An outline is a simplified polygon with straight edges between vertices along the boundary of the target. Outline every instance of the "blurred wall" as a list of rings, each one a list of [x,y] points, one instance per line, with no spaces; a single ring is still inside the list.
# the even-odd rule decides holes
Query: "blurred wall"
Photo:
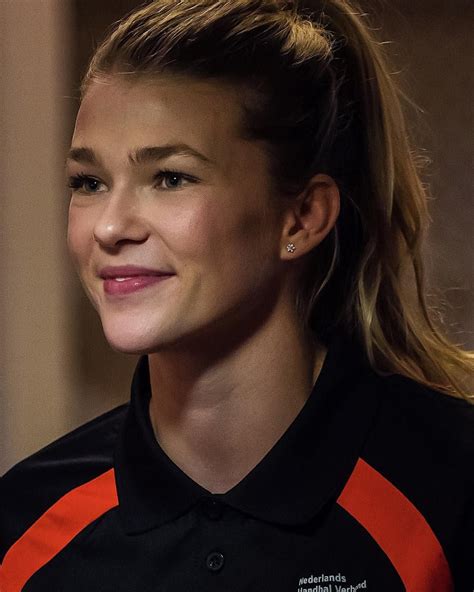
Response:
[[[70,413],[70,405],[77,395],[71,387],[68,353],[72,347],[67,327],[69,297],[64,243],[66,202],[62,176],[63,156],[71,116],[66,97],[70,86],[71,65],[64,49],[69,41],[66,33],[71,27],[68,5],[64,0],[43,0],[39,2],[0,1],[0,155],[1,233],[0,253],[1,269],[0,298],[1,329],[0,470],[61,434],[76,422]]]
[[[78,101],[78,85],[89,55],[109,24],[140,3],[128,0],[0,0],[0,76],[1,82],[0,159],[1,224],[0,261],[4,279],[0,289],[1,336],[0,472],[65,432],[127,399],[135,357],[112,352],[104,339],[97,316],[86,299],[66,254],[67,198],[61,171]],[[472,105],[473,77],[472,39],[473,5],[471,0],[362,2],[372,14],[381,39],[393,41],[387,48],[396,65],[394,75],[402,81],[407,91],[424,111],[422,126],[415,122],[420,143],[434,162],[426,179],[435,198],[431,203],[433,223],[426,251],[433,290],[444,289],[450,307],[447,330],[459,341],[473,346],[472,261],[473,249],[471,229],[473,214],[471,164],[472,158]]]
[[[457,342],[474,349],[474,276],[473,272],[474,248],[472,225],[474,218],[473,179],[472,170],[474,150],[473,134],[474,50],[473,44],[474,4],[471,0],[416,0],[394,0],[383,7],[378,14],[383,39],[393,41],[387,48],[396,65],[395,76],[400,78],[407,93],[423,111],[419,120],[411,120],[419,145],[433,161],[424,180],[429,186],[432,199],[429,204],[432,222],[425,250],[425,254],[431,286],[429,293],[443,294],[446,305],[446,331]]]

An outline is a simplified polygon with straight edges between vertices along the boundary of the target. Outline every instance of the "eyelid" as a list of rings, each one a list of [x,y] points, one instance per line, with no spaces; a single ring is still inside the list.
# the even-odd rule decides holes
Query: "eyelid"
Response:
[[[174,187],[155,187],[158,189],[168,191],[184,189],[189,184],[199,183],[200,179],[194,175],[188,174],[176,169],[166,168],[162,168],[153,174],[153,181],[155,185],[160,184],[167,178],[175,176],[180,178],[182,185]],[[68,187],[74,192],[90,195],[98,193],[103,193],[105,189],[99,189],[96,191],[89,191],[83,186],[88,182],[93,181],[100,185],[107,185],[101,178],[92,174],[88,174],[82,171],[77,173],[72,173],[68,175]]]
[[[199,179],[193,175],[187,174],[178,170],[175,170],[163,168],[156,172],[153,178],[155,182],[159,182],[169,177],[175,176],[180,177],[183,181],[187,181],[188,183],[193,184],[199,182]],[[175,188],[166,188],[169,190],[175,189],[177,190],[182,188],[180,186]]]
[[[98,193],[103,193],[105,190],[89,191],[84,188],[84,184],[89,181],[93,181],[98,183],[100,185],[106,185],[101,179],[92,175],[90,175],[80,172],[82,173],[73,174],[68,177],[68,187],[74,192],[90,195]]]

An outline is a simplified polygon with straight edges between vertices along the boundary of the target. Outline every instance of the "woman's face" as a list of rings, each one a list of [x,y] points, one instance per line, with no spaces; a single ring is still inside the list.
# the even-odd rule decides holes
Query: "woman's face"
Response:
[[[270,206],[275,197],[271,191],[267,157],[261,145],[241,139],[237,131],[240,119],[239,92],[223,85],[174,77],[129,81],[116,76],[92,83],[85,96],[79,111],[67,165],[67,174],[72,191],[69,213],[68,245],[85,290],[100,316],[106,337],[114,349],[131,353],[150,353],[201,335],[212,336],[249,322],[249,318],[274,290],[281,270],[281,222]]]

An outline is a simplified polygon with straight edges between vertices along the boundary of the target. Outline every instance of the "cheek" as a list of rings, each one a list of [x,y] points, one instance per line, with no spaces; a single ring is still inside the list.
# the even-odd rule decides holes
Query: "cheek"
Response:
[[[83,214],[80,210],[70,205],[68,217],[67,240],[68,250],[76,265],[80,266],[87,257],[91,247],[93,230],[91,221],[89,216]]]
[[[176,255],[178,264],[193,260],[197,262],[205,260],[211,255],[215,248],[216,242],[220,240],[224,233],[222,226],[222,217],[213,203],[207,200],[199,203],[192,203],[175,208],[163,209],[160,213],[158,218],[159,222],[156,226],[157,231],[168,248],[171,256]]]
[[[177,254],[177,263],[195,265],[205,268],[207,272],[214,272],[222,278],[227,275],[248,274],[259,270],[263,262],[268,261],[271,242],[269,225],[265,223],[263,212],[248,207],[236,206],[239,202],[239,196],[220,200],[215,197],[188,208],[182,208],[173,214],[169,212],[162,219],[163,236],[171,252]]]
[[[250,194],[237,208],[229,209],[224,213],[222,221],[223,229],[223,239],[241,253],[245,260],[241,260],[242,265],[260,258],[267,256],[273,240],[274,227],[271,221],[265,214],[262,208],[256,206],[263,196]]]

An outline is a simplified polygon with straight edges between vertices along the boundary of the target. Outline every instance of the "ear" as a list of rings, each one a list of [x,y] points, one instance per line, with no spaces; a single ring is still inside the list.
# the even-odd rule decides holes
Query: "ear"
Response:
[[[311,179],[306,188],[296,199],[289,204],[284,213],[281,244],[281,259],[286,260],[293,260],[309,252],[323,240],[335,225],[340,209],[340,197],[339,190],[333,178],[324,174],[317,174]],[[294,244],[294,249],[287,250],[288,244]]]

